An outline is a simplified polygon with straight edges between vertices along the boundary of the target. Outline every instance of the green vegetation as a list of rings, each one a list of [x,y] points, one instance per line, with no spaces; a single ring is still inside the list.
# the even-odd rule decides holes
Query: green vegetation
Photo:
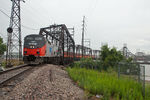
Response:
[[[0,36],[0,64],[1,62],[2,66],[5,66],[5,64],[1,58],[1,57],[4,53],[6,50],[6,44],[3,43],[3,40]]]
[[[142,86],[138,83],[135,81],[125,78],[126,79],[121,78],[119,79],[117,78],[117,74],[114,72],[110,73],[106,72],[99,72],[95,70],[93,70],[82,68],[75,67],[73,68],[68,68],[67,70],[71,78],[81,87],[85,89],[85,91],[89,91],[91,93],[97,95],[95,94],[103,95],[103,99],[105,100],[109,100],[110,98],[114,98],[116,100],[143,100],[142,91]]]
[[[146,84],[145,89],[145,100],[150,100],[150,84]]]
[[[102,59],[100,59],[102,63],[103,69],[106,70],[110,67],[115,67],[117,63],[121,61],[122,59],[123,61],[123,57],[120,51],[117,51],[115,47],[111,49],[107,46],[109,45],[104,45],[101,47],[101,51],[100,58]]]
[[[132,58],[130,58],[126,59],[121,53],[122,52],[118,51],[117,50],[115,47],[111,48],[108,47],[108,45],[103,45],[101,48],[100,60],[101,64],[101,65],[104,71],[105,69],[105,71],[110,67],[111,67],[115,69],[118,69],[116,68],[118,63],[122,61],[122,62],[127,63],[128,63],[132,62]]]
[[[22,61],[17,60],[19,59],[12,59],[11,62],[13,66],[16,66],[24,64],[24,62]],[[2,67],[7,68],[6,64],[6,60],[4,58],[2,61]]]
[[[3,40],[0,36],[0,56],[3,55],[6,50],[6,44],[3,43]]]
[[[82,58],[80,61],[76,62],[69,67],[71,67],[78,66],[82,68],[93,69],[101,71],[102,70],[100,66],[101,66],[101,65],[100,61],[97,60],[95,61],[94,62],[92,58],[87,58],[89,59]]]
[[[116,48],[108,48],[108,45],[104,45],[101,49],[100,59],[93,61],[94,60],[90,58],[86,59],[82,59],[78,62],[76,62],[69,67],[68,66],[67,70],[70,76],[80,87],[84,89],[86,93],[89,93],[88,96],[95,95],[100,95],[101,99],[99,100],[144,100],[144,94],[143,92],[144,88],[143,88],[141,83],[139,83],[136,81],[139,74],[137,65],[134,63],[132,63],[132,58],[130,58],[126,59],[121,53],[121,52],[116,50]],[[150,100],[150,85],[146,85],[145,90],[145,100]],[[122,72],[122,76],[118,73]],[[120,78],[118,78],[118,74],[120,76]]]

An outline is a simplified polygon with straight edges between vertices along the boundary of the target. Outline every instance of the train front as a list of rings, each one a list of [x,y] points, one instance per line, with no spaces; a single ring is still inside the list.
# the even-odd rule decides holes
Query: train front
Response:
[[[46,42],[45,38],[41,35],[36,35],[32,34],[34,35],[29,35],[24,38],[24,50],[23,55],[24,55],[23,57],[24,63],[31,64],[39,64],[43,62],[43,58],[45,55],[46,46]]]

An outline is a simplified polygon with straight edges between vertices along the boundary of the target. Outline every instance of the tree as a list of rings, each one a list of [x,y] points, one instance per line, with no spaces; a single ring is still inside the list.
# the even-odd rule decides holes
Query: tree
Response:
[[[124,59],[124,58],[120,51],[116,51],[118,50],[114,47],[111,49],[107,46],[109,45],[105,45],[101,47],[101,52],[100,56],[102,65],[104,70],[106,70],[110,67],[116,67],[118,62],[119,62]]]
[[[3,43],[3,40],[0,36],[0,56],[3,55],[6,50],[6,44]]]

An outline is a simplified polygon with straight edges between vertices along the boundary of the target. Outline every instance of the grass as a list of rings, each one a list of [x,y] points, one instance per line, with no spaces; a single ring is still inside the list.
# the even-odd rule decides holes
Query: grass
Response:
[[[117,74],[116,72],[112,72],[110,73],[102,71],[103,72],[101,72],[94,70],[82,68],[74,67],[72,68],[67,68],[67,70],[70,76],[80,87],[84,88],[84,90],[89,92],[95,95],[98,94],[103,96],[102,100],[110,100],[108,99],[113,98],[115,100],[143,100],[142,92],[142,88],[141,84],[140,84],[133,80],[126,78],[122,78],[118,79]],[[150,86],[147,86],[146,91],[147,92],[145,92],[147,96],[146,95],[145,100],[150,100],[149,98],[150,96]]]
[[[150,84],[146,84],[145,89],[145,100],[150,100]]]
[[[12,60],[11,61],[12,65],[15,66],[21,65],[25,63],[22,61],[16,60],[18,59],[14,59]],[[5,59],[1,61],[2,63],[2,67],[4,67],[5,69],[6,65],[6,60]]]

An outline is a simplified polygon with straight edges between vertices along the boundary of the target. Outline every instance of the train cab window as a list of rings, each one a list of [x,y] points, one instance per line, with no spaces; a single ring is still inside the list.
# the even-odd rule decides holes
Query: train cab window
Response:
[[[42,40],[42,37],[35,37],[35,40]]]
[[[36,35],[32,34],[34,35],[29,35],[24,38],[24,47],[27,48],[34,49],[43,47],[46,43],[46,41],[44,37],[40,35]]]
[[[26,40],[33,40],[33,38],[31,37],[27,37]]]

